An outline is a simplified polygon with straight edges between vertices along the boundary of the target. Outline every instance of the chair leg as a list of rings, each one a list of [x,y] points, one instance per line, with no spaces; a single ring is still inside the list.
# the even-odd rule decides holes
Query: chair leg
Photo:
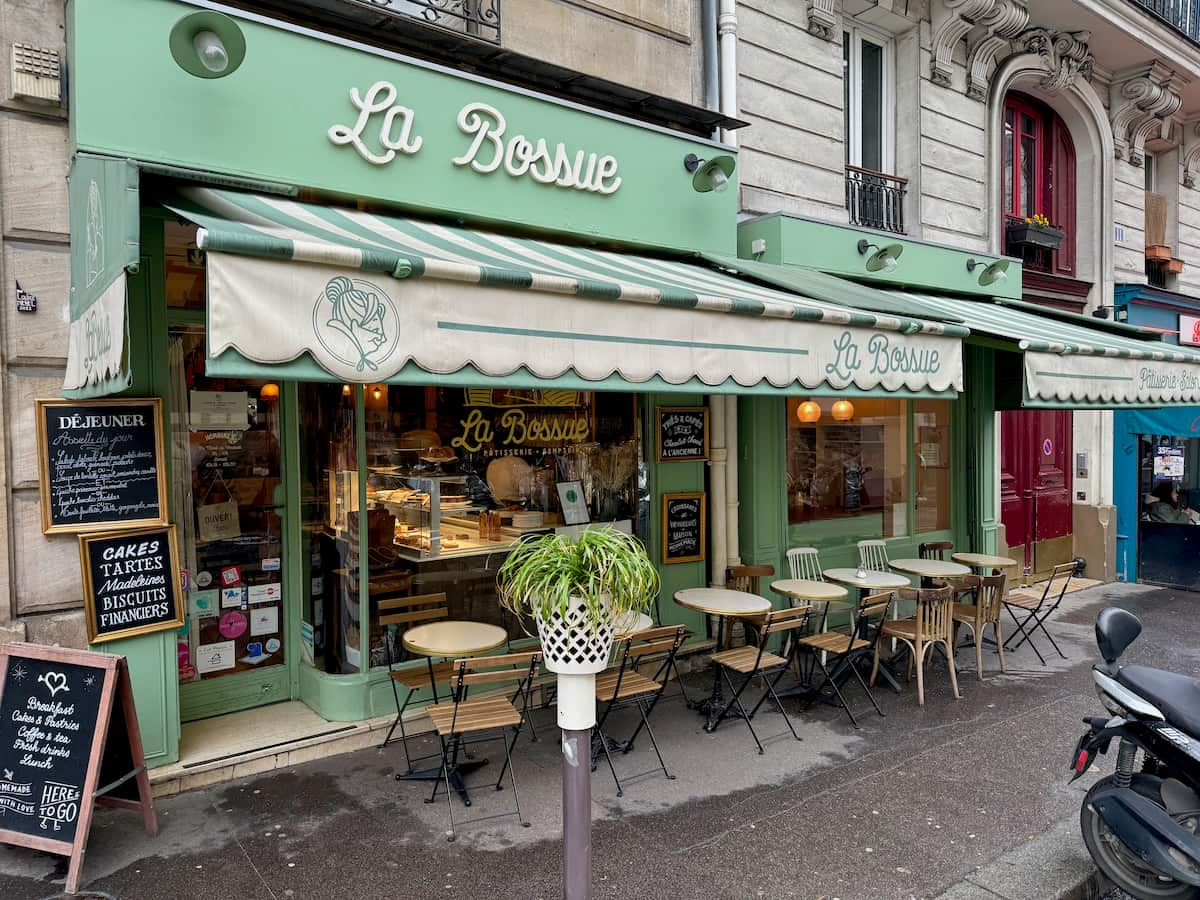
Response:
[[[977,679],[983,682],[982,667],[982,648],[984,627],[984,623],[978,623],[977,627],[972,627],[973,636],[975,645],[977,666]]]
[[[918,696],[918,701],[920,706],[924,706],[924,678],[925,656],[924,652],[927,646],[918,641],[916,644],[913,654],[915,658]]]
[[[753,676],[747,676],[739,688],[735,689],[726,669],[722,668],[722,674],[732,696],[727,707],[718,720],[717,725],[723,720],[735,703],[750,731],[758,749],[759,756],[764,754],[764,748],[752,724],[750,715],[745,708],[740,699],[740,695],[751,680]]]
[[[880,662],[880,653],[879,644],[877,641],[876,643],[873,656],[873,663],[869,682],[871,686],[875,686]]]
[[[598,734],[600,745],[608,764],[616,786],[616,792],[618,797],[623,797],[623,789],[615,770],[615,766],[613,761],[606,737],[602,732]]]
[[[1001,624],[998,616],[992,624],[998,653],[1001,673],[1006,673],[1006,667],[1004,653],[1003,638],[1001,632]]]
[[[669,780],[675,780],[675,776],[670,774],[663,758],[648,720],[648,710],[644,708],[642,703],[639,699],[636,704],[642,719],[642,723],[651,742],[665,777]]]
[[[870,702],[879,716],[884,717],[885,715],[874,698],[873,694],[855,665],[851,664],[849,669],[859,683]]]
[[[1061,650],[1050,633],[1046,628],[1044,623],[1053,610],[1050,611],[1039,619],[1034,627],[1035,632],[1039,627],[1061,658],[1065,660],[1067,657]]]
[[[842,693],[836,682],[832,677],[824,661],[822,661],[819,655],[814,654],[814,662],[821,670],[824,676],[824,682],[814,689],[814,699],[809,702],[806,708],[810,708],[821,688],[827,683],[831,686],[839,703],[850,719],[856,730],[860,727],[845,697]]]
[[[953,655],[949,653],[949,647],[947,644],[947,657],[951,683],[956,699],[961,699],[961,695],[959,689],[957,679],[956,667]],[[977,641],[977,650],[979,645]]]
[[[515,770],[511,763],[511,750],[507,741],[503,741],[505,747],[506,757],[506,767],[508,771],[511,785],[513,792],[515,806],[518,819],[522,827],[530,827],[531,823],[525,820],[520,810],[518,789],[515,779]]]
[[[1040,652],[1030,634],[1025,631],[1024,624],[1028,623],[1033,614],[1026,618],[1025,623],[1021,622],[1013,611],[1011,607],[1005,606],[1018,629],[1017,634],[1010,635],[1008,639],[1010,642],[1020,634],[1021,640],[1011,647],[1008,648],[1010,652],[1015,652],[1023,644],[1028,641],[1043,666],[1046,665],[1045,659]]]
[[[780,673],[772,682],[765,679],[768,693],[779,710],[789,728],[793,737],[798,741],[803,740],[796,731],[782,703],[782,701],[775,689],[775,685],[782,676],[788,670],[788,666],[784,666]]]

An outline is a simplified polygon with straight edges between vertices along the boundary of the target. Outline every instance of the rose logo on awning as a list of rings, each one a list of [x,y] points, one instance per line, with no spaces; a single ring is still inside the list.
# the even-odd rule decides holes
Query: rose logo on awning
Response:
[[[394,352],[398,339],[398,318],[395,305],[385,292],[370,282],[338,275],[328,282],[313,308],[313,325],[316,338],[328,353],[343,364],[354,367],[356,371],[375,370]]]

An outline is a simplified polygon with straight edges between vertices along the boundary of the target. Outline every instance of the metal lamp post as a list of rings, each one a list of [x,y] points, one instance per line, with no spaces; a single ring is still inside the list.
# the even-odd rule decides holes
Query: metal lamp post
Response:
[[[591,801],[590,781],[591,761],[591,729],[596,724],[595,673],[585,674],[558,674],[558,723],[561,730],[561,745],[563,762],[564,900],[589,900],[592,896]]]

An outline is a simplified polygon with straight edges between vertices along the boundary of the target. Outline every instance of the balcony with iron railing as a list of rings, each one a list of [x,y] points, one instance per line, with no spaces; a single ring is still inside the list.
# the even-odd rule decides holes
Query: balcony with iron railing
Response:
[[[855,166],[846,165],[846,202],[850,224],[900,234],[905,233],[904,210],[904,200],[907,189],[908,179]]]
[[[501,0],[324,0],[321,4],[327,6],[356,7],[367,13],[379,14],[378,27],[387,27],[390,19],[415,19],[448,31],[497,44],[501,42]]]
[[[1200,44],[1200,0],[1130,0],[1136,5],[1144,9],[1157,18],[1179,31],[1195,43]]]

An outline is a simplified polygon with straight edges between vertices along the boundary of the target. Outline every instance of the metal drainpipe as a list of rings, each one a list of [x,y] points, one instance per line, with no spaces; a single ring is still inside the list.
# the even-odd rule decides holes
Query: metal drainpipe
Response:
[[[716,587],[724,586],[726,569],[728,564],[727,551],[728,510],[727,503],[727,461],[728,451],[725,445],[725,422],[728,397],[719,394],[709,396],[711,424],[709,486],[712,500],[711,511],[711,584]]]
[[[717,38],[717,0],[702,0],[701,25],[703,52],[703,98],[706,108],[719,110],[719,87],[718,70],[719,62]]]
[[[737,64],[736,60],[737,34],[736,0],[720,0],[720,8],[717,25],[720,54],[720,113],[735,118],[738,114],[737,87]],[[722,131],[723,140],[731,146],[737,146],[737,131]]]

